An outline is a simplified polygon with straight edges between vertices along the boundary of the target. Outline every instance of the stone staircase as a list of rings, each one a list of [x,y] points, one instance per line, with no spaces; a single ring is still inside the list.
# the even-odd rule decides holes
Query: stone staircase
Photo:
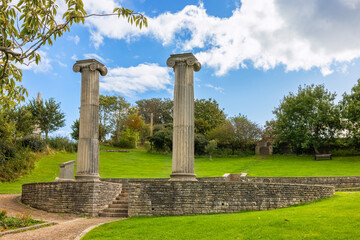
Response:
[[[109,204],[109,207],[101,211],[99,214],[100,217],[115,217],[124,218],[128,217],[128,195],[129,189],[128,185],[123,184],[121,192],[111,204]]]

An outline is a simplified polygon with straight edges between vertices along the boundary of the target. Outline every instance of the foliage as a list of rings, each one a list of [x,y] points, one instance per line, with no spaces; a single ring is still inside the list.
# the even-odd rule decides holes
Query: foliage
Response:
[[[44,101],[40,100],[39,103],[36,99],[32,99],[29,103],[29,108],[33,115],[36,119],[38,122],[41,129],[45,134],[46,140],[50,137],[47,135],[51,132],[55,131],[64,126],[65,126],[65,115],[60,109],[60,103],[56,103],[56,102],[53,98],[49,98],[51,99]]]
[[[99,136],[101,141],[104,141],[108,133],[112,132],[115,139],[118,141],[120,136],[119,134],[124,130],[125,122],[125,117],[129,111],[130,105],[123,97],[119,96],[112,96],[100,95],[99,103],[100,105],[99,113],[100,127],[100,132]]]
[[[332,93],[325,89],[323,85],[316,86],[313,85],[309,86],[299,87],[297,94],[291,93],[283,99],[279,106],[272,112],[276,115],[275,126],[278,137],[278,141],[288,143],[294,152],[299,153],[305,152],[313,149],[315,153],[319,153],[319,148],[326,144],[333,141],[341,129],[340,116],[339,110],[334,102],[336,94]]]
[[[14,158],[15,157],[15,153],[16,151],[13,145],[8,144],[4,142],[0,141],[0,166],[4,164],[10,159]]]
[[[205,150],[209,155],[210,162],[212,159],[212,155],[215,151],[217,148],[217,142],[214,140],[210,140],[208,144],[206,145]]]
[[[225,114],[224,113],[224,109],[220,109],[218,104],[216,100],[209,98],[208,100],[204,99],[196,99],[194,103],[194,112],[195,124],[197,121],[197,125],[194,126],[199,128],[195,130],[196,132],[205,134],[206,133],[210,130],[215,128],[219,126],[225,122],[226,118]],[[199,125],[199,120],[200,118],[203,123],[204,121],[208,124],[201,123],[203,124]],[[205,124],[206,128],[203,127]],[[202,126],[201,128],[199,127]]]
[[[74,140],[78,141],[79,140],[79,136],[80,124],[79,119],[76,119],[73,123],[73,125],[71,127],[72,131],[71,136]]]
[[[51,137],[53,138],[46,139],[45,142],[50,148],[56,150],[69,152],[70,153],[77,152],[77,143],[72,142],[68,139],[64,137]]]
[[[195,134],[194,139],[194,151],[195,155],[203,155],[207,152],[206,151],[205,149],[208,143],[208,141],[204,135],[202,134]]]
[[[125,120],[125,123],[128,128],[132,131],[134,132],[135,136],[135,148],[137,148],[138,136],[138,134],[144,124],[144,122],[140,116],[136,113],[135,113],[128,115]]]
[[[46,147],[46,145],[45,141],[38,136],[30,135],[27,136],[21,139],[21,145],[26,148],[28,148],[32,151],[37,152],[43,151]]]
[[[341,111],[341,115],[344,126],[346,131],[345,132],[347,136],[351,141],[351,143],[356,145],[357,148],[360,148],[360,78],[356,85],[351,89],[351,93],[349,94],[344,93],[342,101],[341,100],[339,104]]]
[[[244,152],[251,145],[255,144],[255,142],[261,138],[262,131],[258,125],[256,123],[252,122],[244,115],[239,114],[238,116],[231,118],[231,122],[234,128],[234,135],[237,143],[238,143]]]
[[[126,149],[134,148],[135,146],[135,137],[133,133],[130,129],[127,129],[123,131],[120,136],[119,141],[114,140],[112,143],[113,146],[121,148],[128,148]]]
[[[160,124],[172,123],[173,119],[172,118],[173,105],[173,101],[167,98],[163,99],[159,98],[153,98],[151,99],[145,99],[139,100],[136,102],[139,113],[139,117],[140,116],[144,119],[145,123],[150,123],[151,121],[151,113],[153,113],[153,125]]]
[[[61,18],[57,12],[58,7],[55,0],[22,0],[15,2],[8,0],[2,0],[0,7],[1,12],[0,21],[1,28],[0,43],[0,56],[1,60],[0,73],[0,105],[3,108],[9,108],[14,106],[16,102],[23,101],[27,93],[23,86],[17,86],[15,82],[21,82],[22,78],[22,71],[18,66],[21,64],[28,65],[32,63],[38,64],[41,58],[38,50],[43,46],[47,44],[52,46],[53,40],[62,36],[64,32],[70,31],[70,26],[75,23],[84,23],[87,17],[104,16],[109,16],[113,15],[126,18],[130,24],[134,24],[141,29],[143,26],[147,27],[147,19],[141,14],[137,13],[125,8],[114,8],[113,13],[101,14],[93,14],[87,15],[82,0],[65,0],[67,9]]]
[[[170,152],[172,149],[172,143],[173,131],[171,123],[160,127],[158,125],[156,129],[154,129],[154,133],[152,137],[150,137],[150,140],[153,144],[154,149],[157,151],[164,152]]]
[[[9,121],[14,123],[15,125],[15,136],[16,138],[20,138],[29,135],[33,132],[36,121],[34,117],[31,112],[27,106],[21,106],[17,105],[17,106],[9,110],[4,112],[4,114],[8,115],[8,119]]]
[[[234,128],[231,122],[226,120],[225,124],[219,126],[212,130],[209,134],[209,139],[214,140],[216,140],[217,143],[220,148],[230,148],[232,151],[233,155],[236,148],[236,140],[234,132]]]
[[[21,149],[16,149],[15,156],[13,157],[9,157],[5,163],[0,166],[0,182],[4,182],[13,181],[23,175],[28,173],[30,170],[34,168],[35,164],[35,157],[31,154],[30,150],[19,148]]]
[[[38,221],[34,219],[30,216],[30,212],[24,212],[23,214],[19,215],[16,217],[8,217],[7,214],[6,210],[2,210],[1,212],[0,210],[0,232],[2,232],[4,230],[10,230],[18,228],[30,226],[35,224],[42,223],[42,221]]]

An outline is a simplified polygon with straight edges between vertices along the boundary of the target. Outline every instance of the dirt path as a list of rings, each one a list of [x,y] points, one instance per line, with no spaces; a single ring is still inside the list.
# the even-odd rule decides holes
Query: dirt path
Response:
[[[112,221],[120,220],[120,218],[80,218],[79,216],[67,214],[60,214],[50,213],[28,207],[20,203],[20,194],[0,194],[0,209],[5,209],[9,216],[15,216],[29,211],[32,217],[36,219],[48,222],[54,222],[58,224],[51,226],[19,233],[11,234],[0,237],[1,240],[49,240],[70,240],[74,239],[87,229],[93,226]]]

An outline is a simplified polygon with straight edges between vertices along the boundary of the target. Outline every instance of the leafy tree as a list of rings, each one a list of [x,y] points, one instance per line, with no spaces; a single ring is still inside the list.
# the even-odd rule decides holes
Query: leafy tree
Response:
[[[312,85],[310,86],[299,87],[297,94],[291,93],[283,99],[279,106],[272,112],[276,115],[275,126],[278,137],[278,141],[288,143],[296,153],[300,153],[312,148],[315,153],[319,153],[319,148],[324,146],[335,139],[334,138],[341,128],[340,119],[340,112],[334,101],[336,94],[332,93],[325,89],[323,85],[316,86]]]
[[[167,98],[165,99],[157,98],[154,98],[150,99],[143,99],[136,102],[139,113],[139,117],[140,116],[144,119],[145,123],[150,123],[151,119],[151,113],[153,113],[153,120],[154,125],[157,124],[162,124],[171,123],[172,121],[173,101]]]
[[[217,147],[217,142],[214,140],[210,140],[208,144],[206,145],[205,150],[209,155],[209,159],[211,162],[212,158],[212,154],[216,151]]]
[[[152,137],[150,137],[150,140],[153,144],[155,150],[160,151],[171,151],[172,149],[172,143],[173,131],[172,124],[166,124],[162,125],[159,125],[155,126],[154,131],[154,133]]]
[[[126,124],[131,130],[135,132],[135,148],[137,148],[138,134],[138,133],[141,129],[142,125],[144,124],[142,118],[136,114],[132,114],[128,116],[127,116],[126,120]]]
[[[80,123],[78,118],[77,121],[76,119],[71,127],[72,131],[71,136],[74,140],[78,141],[79,139],[79,137]]]
[[[100,131],[99,135],[101,136],[101,140],[103,141],[108,133],[112,132],[115,140],[119,141],[120,134],[124,127],[125,123],[125,118],[129,111],[130,104],[121,96],[110,96],[100,95],[99,102],[100,107],[99,109]]]
[[[38,122],[41,129],[45,134],[46,139],[49,139],[48,134],[53,131],[55,131],[64,126],[65,126],[65,114],[61,112],[60,107],[60,103],[56,103],[54,99],[50,98],[49,100],[43,101],[41,99],[39,103],[36,99],[32,99],[29,103],[29,108],[33,115],[36,119]]]
[[[204,99],[196,99],[194,103],[194,110],[195,126],[195,130],[196,132],[205,134],[206,133],[210,130],[215,128],[225,123],[226,117],[224,113],[223,109],[220,109],[218,103],[214,100],[210,98],[208,100]]]
[[[223,148],[229,148],[232,150],[232,154],[234,154],[237,147],[237,145],[235,135],[234,128],[231,122],[227,120],[224,124],[217,127],[209,132],[209,139],[214,140],[216,140],[218,147]]]
[[[22,86],[16,85],[16,82],[21,82],[22,78],[22,72],[18,65],[23,64],[28,65],[34,62],[38,64],[40,60],[39,49],[46,44],[52,45],[53,41],[62,36],[64,32],[69,31],[72,24],[77,23],[84,23],[86,18],[90,17],[115,15],[119,17],[124,17],[130,23],[140,27],[147,26],[147,19],[141,14],[137,13],[125,8],[114,8],[113,13],[103,14],[92,14],[88,15],[84,9],[83,0],[66,0],[67,11],[63,14],[61,22],[57,20],[57,5],[55,0],[22,0],[14,2],[11,0],[1,0],[0,9],[1,14],[0,19],[1,30],[0,41],[0,56],[1,60],[0,71],[0,105],[4,108],[8,108],[14,106],[16,102],[23,101],[27,93],[26,89]]]
[[[351,140],[351,142],[359,147],[360,145],[360,79],[359,79],[356,85],[351,89],[351,93],[349,94],[344,93],[343,95],[343,99],[339,102],[343,124],[346,130],[345,132]]]
[[[197,155],[202,155],[206,153],[205,148],[207,146],[208,142],[207,137],[202,134],[200,134],[196,133],[194,137],[194,153]]]
[[[239,114],[238,116],[231,118],[231,122],[234,128],[234,133],[236,141],[238,142],[241,147],[243,151],[246,151],[247,147],[252,144],[254,144],[257,140],[261,138],[262,129],[261,131],[261,129],[256,123],[252,122],[244,115]]]
[[[36,124],[36,120],[29,109],[25,106],[16,106],[16,107],[12,109],[5,112],[5,114],[9,116],[9,121],[13,122],[15,125],[15,131],[14,135],[16,138],[20,138],[29,135],[33,132],[35,124]]]

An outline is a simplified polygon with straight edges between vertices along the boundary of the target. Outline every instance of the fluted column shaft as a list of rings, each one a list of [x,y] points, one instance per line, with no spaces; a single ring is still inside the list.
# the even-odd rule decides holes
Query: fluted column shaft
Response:
[[[99,180],[99,139],[98,141],[99,133],[99,73],[103,76],[105,76],[107,72],[105,66],[96,60],[92,59],[87,60],[82,60],[76,62],[73,68],[74,72],[81,72],[81,96],[80,119],[80,124],[78,146],[77,168],[76,179],[95,181]]]
[[[174,102],[173,119],[173,144],[172,167],[172,172],[170,181],[196,181],[196,176],[194,173],[194,98],[193,75],[193,71],[199,71],[201,67],[200,63],[197,60],[192,53],[187,53],[185,54],[178,54],[172,55],[167,61],[167,65],[174,68],[175,75]]]

